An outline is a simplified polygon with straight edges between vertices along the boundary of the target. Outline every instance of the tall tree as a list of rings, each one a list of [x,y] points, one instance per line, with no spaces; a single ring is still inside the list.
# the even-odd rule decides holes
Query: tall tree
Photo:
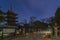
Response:
[[[0,10],[0,26],[1,28],[3,21],[4,23],[4,12]],[[1,36],[2,40],[3,40],[3,29],[1,29],[0,30],[2,30],[2,38]]]
[[[60,7],[58,7],[56,12],[55,15],[55,19],[57,24],[59,25],[60,23]]]
[[[0,26],[3,21],[4,23],[4,12],[0,10]]]
[[[29,23],[30,21],[30,26],[33,26],[33,23],[36,19],[36,17],[32,16],[31,15],[30,19]]]
[[[60,28],[59,25],[60,27],[60,7],[58,7],[56,12],[55,15],[55,25],[54,30],[55,28],[55,35],[57,39],[58,36],[58,28]]]

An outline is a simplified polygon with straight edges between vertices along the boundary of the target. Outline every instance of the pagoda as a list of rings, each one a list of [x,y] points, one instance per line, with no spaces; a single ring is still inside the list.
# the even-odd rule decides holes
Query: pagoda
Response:
[[[6,19],[5,17],[6,23],[6,25],[11,26],[17,26],[17,14],[12,11],[12,8],[9,10],[8,11],[6,14]]]

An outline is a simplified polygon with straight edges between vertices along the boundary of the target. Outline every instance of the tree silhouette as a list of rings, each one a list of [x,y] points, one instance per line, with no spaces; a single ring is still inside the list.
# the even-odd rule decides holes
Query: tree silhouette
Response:
[[[0,26],[3,21],[4,23],[4,12],[0,10]]]
[[[60,27],[60,7],[58,7],[56,13],[55,14],[55,18],[56,22]]]
[[[34,24],[37,30],[38,27],[38,29],[42,29],[43,30],[48,28],[48,24],[40,21],[38,20],[34,22]]]

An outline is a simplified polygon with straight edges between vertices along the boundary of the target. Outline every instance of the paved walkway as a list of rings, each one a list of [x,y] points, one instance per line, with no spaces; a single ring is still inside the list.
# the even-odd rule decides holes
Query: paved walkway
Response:
[[[46,39],[40,38],[42,37],[38,34],[30,34],[27,36],[23,36],[25,35],[18,36],[7,40],[49,40],[51,39]]]
[[[42,38],[40,34],[31,34],[27,35],[28,36],[22,35],[12,36],[8,38],[3,39],[5,40],[51,40],[53,39],[50,39]],[[55,37],[53,40],[56,40]],[[59,40],[60,40],[60,39],[59,38]]]

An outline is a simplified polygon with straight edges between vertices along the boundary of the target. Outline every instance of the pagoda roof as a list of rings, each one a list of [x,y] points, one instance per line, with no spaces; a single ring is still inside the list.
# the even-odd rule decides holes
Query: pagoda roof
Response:
[[[16,18],[15,20],[13,19],[5,19],[5,21],[14,22],[18,22]]]
[[[19,28],[16,26],[1,26],[0,29],[3,28],[12,29]]]
[[[8,10],[7,14],[12,15],[17,15],[15,12]]]
[[[9,16],[4,17],[6,18],[13,19],[17,19],[19,17]]]

